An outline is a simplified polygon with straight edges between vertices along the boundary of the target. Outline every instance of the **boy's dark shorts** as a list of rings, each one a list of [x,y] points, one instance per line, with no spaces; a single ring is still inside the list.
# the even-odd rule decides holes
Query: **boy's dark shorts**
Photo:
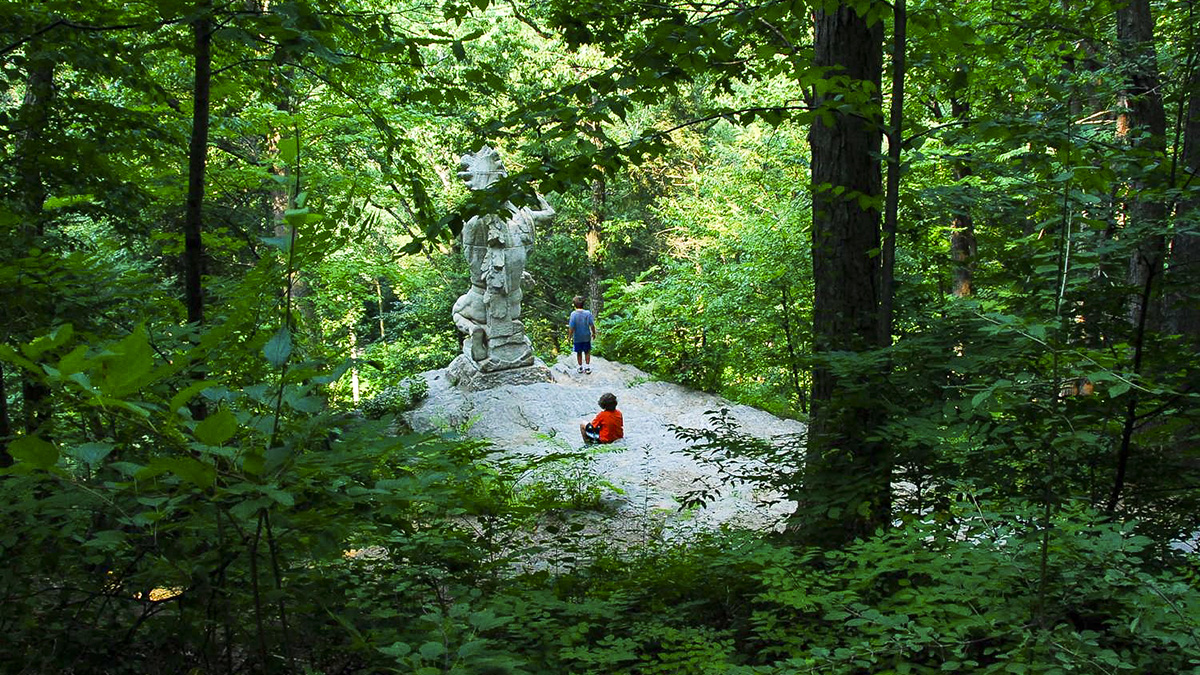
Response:
[[[599,429],[588,422],[584,430],[584,434],[588,443],[600,443],[599,434]]]
[[[574,342],[574,353],[585,353],[591,351],[591,342]]]

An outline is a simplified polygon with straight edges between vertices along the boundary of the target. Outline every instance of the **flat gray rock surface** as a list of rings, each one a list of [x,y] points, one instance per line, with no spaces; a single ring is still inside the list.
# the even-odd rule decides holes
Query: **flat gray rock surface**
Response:
[[[774,528],[796,505],[749,485],[724,486],[718,499],[702,509],[680,512],[678,503],[685,494],[703,484],[720,485],[716,470],[679,451],[686,446],[668,427],[709,428],[707,412],[725,407],[745,433],[764,438],[804,433],[806,425],[671,383],[655,381],[637,368],[593,356],[591,374],[576,373],[574,355],[566,354],[550,367],[554,382],[505,386],[471,393],[450,385],[445,370],[423,373],[429,384],[429,396],[419,408],[405,415],[408,422],[417,432],[465,429],[468,436],[491,440],[499,452],[518,452],[538,455],[583,447],[578,426],[596,416],[600,394],[607,392],[615,394],[624,419],[625,438],[610,445],[593,446],[593,470],[617,490],[607,489],[604,499],[611,507],[606,528],[614,535],[628,540],[639,535],[630,529],[653,527],[658,535],[672,540],[693,531],[719,528],[722,524],[764,530]]]

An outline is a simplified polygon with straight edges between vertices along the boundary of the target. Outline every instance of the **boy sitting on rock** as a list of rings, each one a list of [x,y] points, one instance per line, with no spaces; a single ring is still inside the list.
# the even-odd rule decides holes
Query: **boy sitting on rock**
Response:
[[[604,393],[600,398],[598,403],[602,409],[590,423],[580,424],[580,430],[585,444],[599,443],[603,444],[610,443],[623,437],[623,418],[621,412],[616,409],[617,399],[613,393]]]

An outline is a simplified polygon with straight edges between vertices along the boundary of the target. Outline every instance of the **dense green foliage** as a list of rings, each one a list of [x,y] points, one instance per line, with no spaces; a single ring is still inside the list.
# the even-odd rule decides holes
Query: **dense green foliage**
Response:
[[[902,43],[886,47],[883,93],[814,63],[813,14],[840,3],[410,2],[299,0],[20,3],[0,0],[0,567],[0,673],[209,673],[1200,673],[1200,489],[1200,22],[1194,2],[840,2]],[[468,279],[453,238],[466,217],[527,200],[538,189],[559,211],[530,254],[523,320],[543,359],[565,352],[570,297],[582,294],[598,315],[597,353],[665,378],[804,421],[837,405],[877,412],[857,437],[882,450],[887,508],[863,498],[872,478],[852,472],[827,484],[804,477],[805,438],[756,441],[717,412],[708,429],[678,429],[701,461],[725,468],[730,457],[762,459],[764,470],[726,477],[781,491],[801,505],[778,532],[708,532],[691,541],[664,540],[660,515],[648,511],[613,537],[598,532],[611,486],[565,440],[548,456],[520,456],[468,440],[463,419],[436,435],[406,435],[402,415],[429,391],[420,373],[445,366],[460,348],[449,310]],[[856,351],[819,349],[814,327],[815,261],[827,255],[889,258],[886,231],[876,249],[830,252],[812,244],[814,194],[897,216],[890,334]],[[847,117],[878,121],[897,148],[898,193],[874,195],[812,182],[809,129]],[[455,175],[458,156],[487,142],[500,148],[511,175],[493,191],[469,194]],[[806,522],[878,522],[874,534],[843,542],[804,540]],[[814,396],[814,372],[836,374],[835,398]],[[192,113],[210,98],[208,137],[199,141]],[[822,459],[835,468],[859,449],[835,446]],[[719,486],[707,486],[683,506],[699,509]],[[201,239],[187,238],[198,212]]]

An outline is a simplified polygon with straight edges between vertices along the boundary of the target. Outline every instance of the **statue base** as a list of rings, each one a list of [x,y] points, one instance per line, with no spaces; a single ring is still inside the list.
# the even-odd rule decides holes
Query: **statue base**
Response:
[[[496,371],[486,372],[479,369],[475,362],[464,355],[458,355],[446,369],[448,380],[456,386],[467,391],[479,391],[502,386],[535,384],[555,381],[550,370],[540,359],[535,359],[533,365]]]

